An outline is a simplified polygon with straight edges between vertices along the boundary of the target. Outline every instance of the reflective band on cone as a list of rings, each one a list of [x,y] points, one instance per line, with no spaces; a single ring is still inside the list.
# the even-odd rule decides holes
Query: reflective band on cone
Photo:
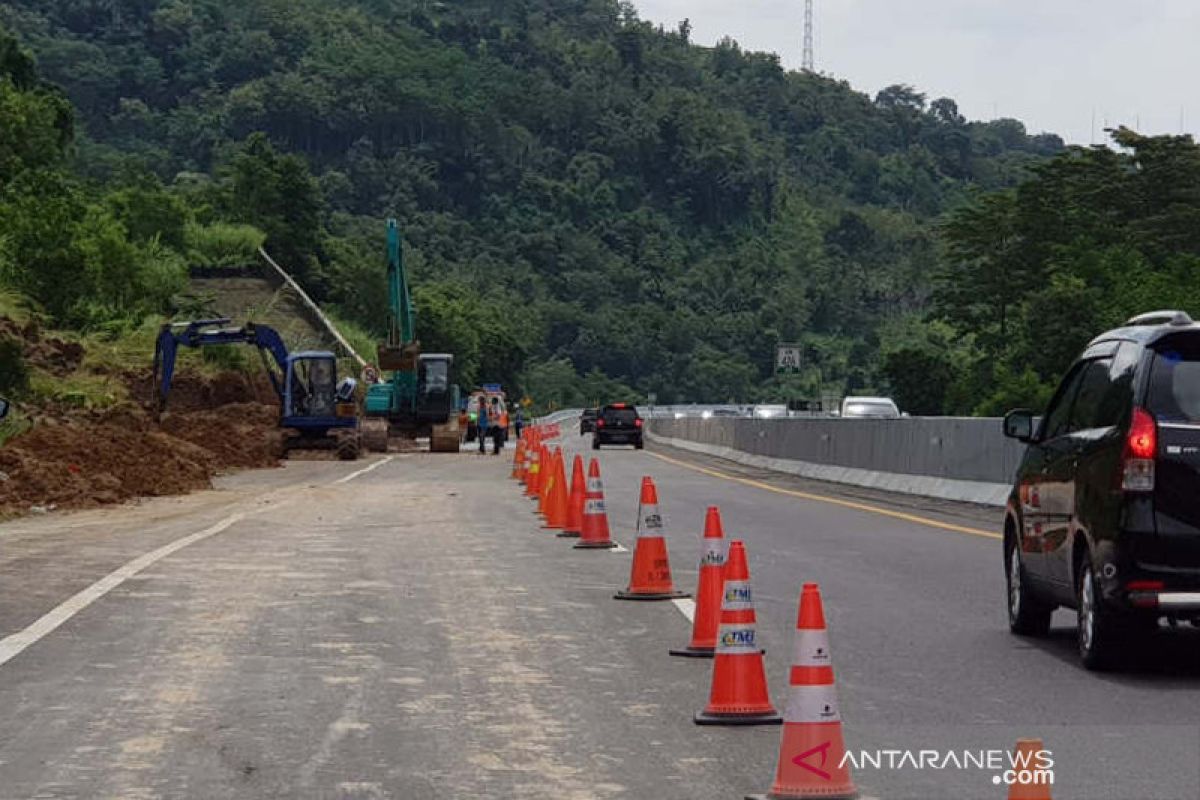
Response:
[[[685,592],[677,591],[673,586],[666,541],[663,535],[663,521],[658,509],[657,490],[651,478],[645,476],[642,483],[636,543],[628,588],[614,594],[615,599],[644,601],[675,599],[690,596]]]
[[[724,569],[724,583],[709,699],[705,709],[694,716],[696,724],[733,725],[779,724],[782,720],[770,701],[761,648],[757,639],[756,621],[750,577],[744,544],[735,539],[730,545],[728,559]]]

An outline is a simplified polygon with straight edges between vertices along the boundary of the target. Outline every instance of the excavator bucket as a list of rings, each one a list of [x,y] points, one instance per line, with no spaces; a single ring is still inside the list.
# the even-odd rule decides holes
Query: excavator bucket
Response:
[[[416,341],[403,345],[379,344],[377,351],[378,367],[386,371],[412,372],[416,370],[417,362],[420,352],[420,345]]]

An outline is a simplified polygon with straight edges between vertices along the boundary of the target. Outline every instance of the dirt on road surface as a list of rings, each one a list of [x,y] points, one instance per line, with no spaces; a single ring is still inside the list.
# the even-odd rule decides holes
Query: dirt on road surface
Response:
[[[177,494],[210,487],[213,476],[233,469],[276,466],[282,453],[277,407],[258,401],[266,395],[254,379],[233,371],[210,377],[184,373],[177,379],[179,391],[173,392],[171,411],[156,423],[148,407],[153,384],[149,375],[131,372],[125,377],[134,400],[103,411],[78,410],[41,415],[37,425],[0,448],[0,517],[59,508],[83,508],[128,500],[137,497]]]

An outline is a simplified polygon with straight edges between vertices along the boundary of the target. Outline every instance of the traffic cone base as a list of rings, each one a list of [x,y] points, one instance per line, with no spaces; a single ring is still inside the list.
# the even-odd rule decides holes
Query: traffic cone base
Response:
[[[673,656],[699,658],[713,658],[715,655],[716,647],[711,648],[695,647],[689,646],[682,648],[673,648],[668,650],[669,654]],[[766,648],[759,648],[759,652],[764,655],[767,653]]]
[[[614,549],[617,547],[617,543],[611,541],[605,542],[595,542],[581,541],[574,545],[574,549]]]
[[[668,592],[650,593],[644,593],[634,592],[627,590],[620,590],[614,594],[614,599],[645,601],[654,601],[685,598],[690,597],[690,593],[674,590]]]
[[[578,538],[582,535],[580,532],[570,531],[565,531],[555,534],[559,538]]]
[[[694,714],[694,722],[699,725],[749,726],[754,725],[777,725],[782,724],[783,720],[781,715],[776,711],[755,713],[713,713],[702,711]]]
[[[695,647],[689,646],[682,648],[673,648],[668,650],[669,654],[673,656],[697,658],[713,658],[715,653],[715,647]]]

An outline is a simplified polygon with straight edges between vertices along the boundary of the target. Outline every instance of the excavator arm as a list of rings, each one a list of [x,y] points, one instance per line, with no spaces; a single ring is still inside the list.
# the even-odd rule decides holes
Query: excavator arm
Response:
[[[156,390],[156,408],[160,412],[165,409],[172,383],[178,349],[182,346],[191,348],[232,344],[249,344],[255,346],[262,352],[271,356],[277,369],[267,368],[274,389],[282,402],[284,397],[284,381],[288,372],[288,351],[279,333],[271,327],[250,323],[240,328],[223,327],[231,322],[227,317],[183,323],[163,324],[156,342],[154,366],[154,379]]]

